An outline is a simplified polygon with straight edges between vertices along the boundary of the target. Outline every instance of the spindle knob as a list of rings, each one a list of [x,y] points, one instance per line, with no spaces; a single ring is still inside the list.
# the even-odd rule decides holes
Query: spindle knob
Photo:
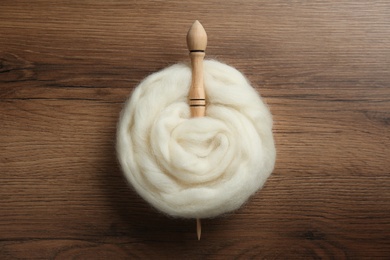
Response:
[[[187,34],[187,45],[190,52],[203,51],[203,53],[206,49],[207,43],[207,36],[206,32],[204,28],[198,20],[196,20],[190,28]]]

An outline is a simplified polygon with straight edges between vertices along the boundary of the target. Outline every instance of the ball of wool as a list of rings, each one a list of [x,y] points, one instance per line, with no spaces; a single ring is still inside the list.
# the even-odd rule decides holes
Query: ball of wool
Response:
[[[204,64],[204,80],[207,104],[205,117],[191,118],[188,102],[188,94],[191,81],[191,68],[185,64],[178,64],[171,66],[149,76],[141,82],[123,108],[117,131],[117,153],[124,175],[139,195],[160,211],[175,217],[194,218],[203,218],[214,217],[237,209],[264,184],[274,167],[275,159],[275,150],[272,132],[272,117],[267,107],[262,101],[256,90],[251,86],[243,75],[233,67],[216,61],[206,60]]]

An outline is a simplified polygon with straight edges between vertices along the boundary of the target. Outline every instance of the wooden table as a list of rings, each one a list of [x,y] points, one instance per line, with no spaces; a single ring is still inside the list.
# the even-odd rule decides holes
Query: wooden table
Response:
[[[0,11],[0,259],[132,259],[263,259],[310,258],[354,259],[390,256],[390,5],[388,0],[366,1],[255,1],[104,1],[96,0],[55,2],[47,0],[31,1],[3,0]],[[127,185],[118,166],[115,149],[116,123],[123,104],[135,86],[146,76],[171,64],[189,60],[185,39],[188,28],[196,18],[200,20],[208,32],[209,39],[207,57],[218,59],[235,67],[244,73],[268,103],[274,117],[274,131],[278,154],[275,171],[264,188],[242,208],[229,216],[203,221],[202,241],[197,242],[194,221],[172,219],[158,213],[137,196]]]

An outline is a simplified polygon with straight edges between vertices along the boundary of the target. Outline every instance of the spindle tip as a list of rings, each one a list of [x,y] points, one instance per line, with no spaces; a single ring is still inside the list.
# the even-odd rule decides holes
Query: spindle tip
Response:
[[[197,235],[198,241],[200,240],[201,236],[201,221],[198,217],[196,220],[197,226]]]
[[[198,20],[196,20],[192,25],[189,30],[187,34],[187,45],[190,52],[193,51],[204,51],[206,50],[207,42],[207,36],[206,32],[204,28]]]

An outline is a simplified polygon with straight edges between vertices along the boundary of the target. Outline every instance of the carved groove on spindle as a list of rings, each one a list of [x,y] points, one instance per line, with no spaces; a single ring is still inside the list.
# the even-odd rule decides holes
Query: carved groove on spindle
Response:
[[[206,106],[206,100],[204,99],[190,99],[189,101],[189,105],[192,106]]]

